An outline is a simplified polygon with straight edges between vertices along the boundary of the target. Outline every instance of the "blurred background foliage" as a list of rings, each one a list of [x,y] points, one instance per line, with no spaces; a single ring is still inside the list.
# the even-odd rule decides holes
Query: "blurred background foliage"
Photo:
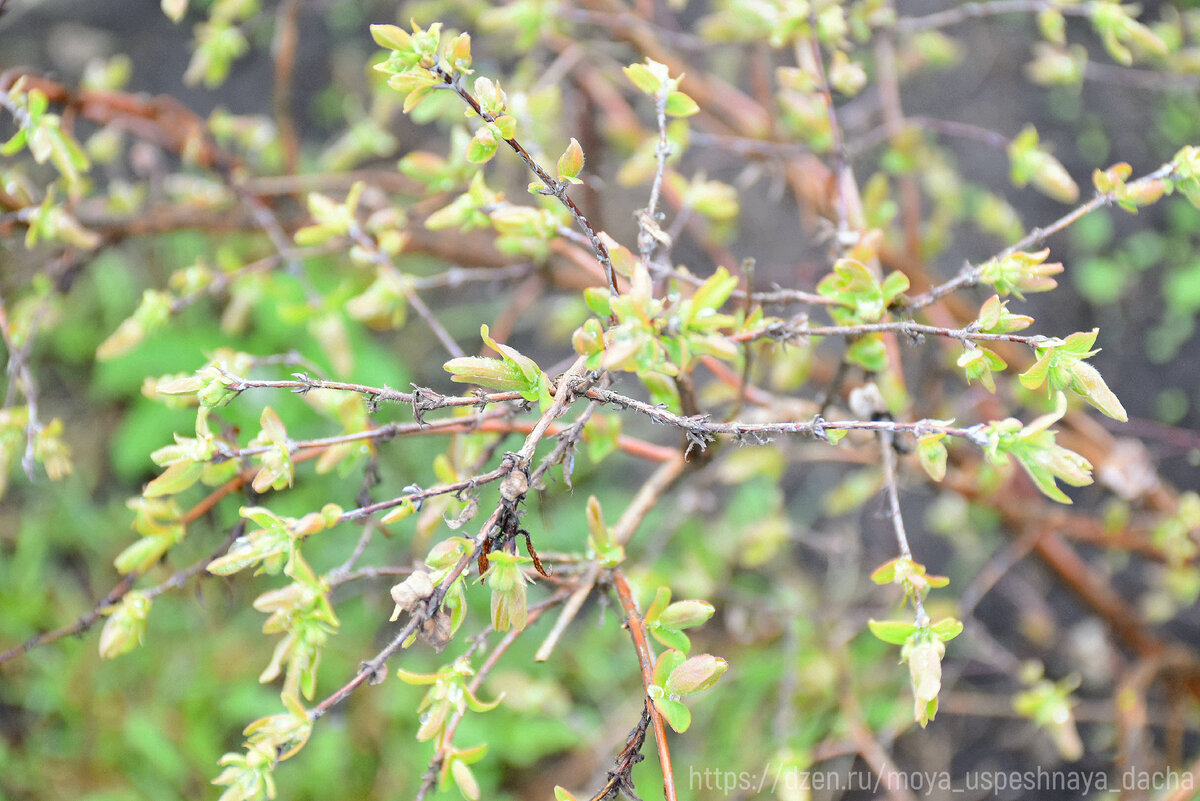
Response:
[[[204,169],[118,129],[77,121],[98,190],[74,210],[107,239],[96,253],[62,241],[27,249],[13,208],[0,215],[0,288],[10,320],[37,320],[31,353],[43,421],[61,418],[75,468],[60,481],[24,477],[16,448],[0,513],[0,647],[78,620],[119,581],[112,561],[132,540],[128,500],[159,472],[149,454],[194,429],[195,413],[143,393],[147,378],[195,371],[223,346],[285,362],[261,374],[281,379],[297,369],[373,386],[448,388],[440,345],[419,319],[377,329],[344,312],[374,278],[338,250],[234,278],[228,293],[201,292],[122,351],[95,358],[150,289],[189,296],[187,267],[245,265],[276,252],[264,233],[227,218],[230,174],[256,181],[292,233],[305,220],[303,179],[267,193],[268,176],[305,175],[339,201],[357,176],[423,217],[440,205],[423,201],[411,153],[448,154],[461,104],[446,92],[405,117],[368,67],[382,57],[366,31],[371,22],[441,22],[473,33],[477,71],[502,81],[525,122],[523,141],[549,164],[572,135],[589,157],[581,200],[598,226],[630,245],[653,165],[650,116],[612,117],[598,99],[617,85],[562,78],[583,61],[606,69],[642,59],[639,45],[657,39],[769,107],[769,148],[702,120],[693,124],[677,173],[737,188],[736,225],[720,190],[680,233],[674,258],[704,277],[722,253],[759,260],[754,284],[811,287],[829,269],[816,213],[782,176],[791,145],[826,152],[830,134],[800,98],[762,88],[793,56],[767,46],[755,16],[790,4],[743,2],[414,2],[194,0],[176,25],[153,3],[10,0],[0,20],[0,69],[30,71],[64,85],[171,97],[209,123],[211,134],[243,162],[237,170]],[[1006,480],[986,465],[962,466],[983,492],[956,492],[913,478],[903,490],[916,557],[952,581],[929,608],[968,622],[946,660],[942,714],[927,730],[914,729],[907,671],[896,665],[896,650],[867,633],[866,618],[894,616],[895,595],[870,583],[871,570],[896,555],[870,456],[782,438],[769,447],[728,448],[651,511],[632,544],[629,571],[644,610],[657,586],[714,603],[718,614],[691,639],[732,665],[719,686],[694,704],[691,732],[671,739],[675,770],[684,797],[727,797],[695,773],[714,770],[758,777],[790,769],[869,770],[874,742],[903,770],[966,772],[1069,764],[1080,771],[1174,764],[1197,751],[1197,700],[1182,686],[1138,688],[1148,721],[1138,754],[1122,751],[1123,722],[1111,699],[1141,658],[1053,571],[1037,561],[991,494]],[[839,100],[839,113],[871,223],[901,250],[904,183],[915,180],[924,216],[913,250],[935,283],[1062,214],[1069,206],[1011,182],[1009,158],[982,131],[1011,142],[1029,121],[1081,186],[1092,169],[1127,160],[1141,176],[1200,138],[1197,8],[1186,2],[1150,4],[1140,18],[1171,42],[1171,56],[1123,68],[1084,21],[1068,17],[1068,38],[1088,59],[1081,78],[1063,85],[1031,62],[1040,44],[1035,14],[998,16],[900,38],[896,59],[908,117],[972,125],[967,136],[881,136],[876,90]],[[206,578],[158,597],[142,646],[112,662],[99,659],[95,630],[39,647],[0,667],[0,799],[214,799],[218,756],[239,749],[245,724],[279,709],[276,690],[255,680],[276,646],[250,602],[267,587],[261,580]],[[1195,355],[1200,294],[1200,210],[1177,198],[1132,215],[1102,208],[1048,242],[1068,270],[1058,289],[1022,306],[1050,337],[1100,326],[1104,351],[1095,361],[1131,413],[1129,427],[1073,421],[1071,434],[1113,447],[1113,436],[1139,438],[1151,470],[1185,491],[1200,479],[1200,372]],[[487,799],[550,797],[556,784],[584,793],[597,786],[642,709],[638,665],[615,610],[592,599],[548,663],[532,660],[553,612],[514,644],[481,693],[501,706],[465,718],[455,741],[491,747],[472,769]],[[280,799],[394,798],[416,793],[433,749],[414,740],[423,689],[392,679],[354,695],[320,722],[302,754],[276,771]],[[1078,545],[1095,575],[1118,590],[1131,612],[1172,644],[1198,641],[1196,529],[1139,496],[1122,498],[1118,478],[1074,495],[1104,532],[1151,531],[1149,559],[1103,541]],[[577,289],[532,268],[509,279],[422,292],[456,340],[469,344],[485,320],[553,375],[572,331],[588,316]],[[628,455],[578,459],[569,493],[557,475],[550,492],[533,495],[525,520],[543,554],[581,551],[589,494],[615,519],[650,469]],[[341,627],[324,652],[318,698],[337,688],[389,639],[389,577],[352,581],[333,592]],[[951,376],[935,346],[912,358],[910,388],[925,416],[1006,417],[1005,404]],[[220,409],[220,426],[250,437],[269,404],[297,437],[339,433],[337,416],[293,394],[257,389]],[[405,255],[405,273],[428,278],[475,256],[483,269],[537,260],[500,256],[480,233],[439,237],[420,230]],[[380,447],[378,499],[438,481],[432,466],[448,439],[430,435]],[[270,497],[272,510],[297,517],[331,502],[353,509],[362,486],[362,462],[321,476],[302,466],[295,489]],[[764,353],[753,378],[775,392],[813,395],[837,359],[817,348]],[[236,497],[207,512],[148,580],[151,585],[212,552],[238,520]],[[1014,710],[1011,699],[1043,679],[1077,681],[1072,717],[1086,750],[1075,754],[1067,728],[1031,721],[1054,700]],[[448,532],[414,534],[411,520],[372,540],[362,564],[409,565]],[[272,86],[282,24],[298,35],[290,104],[297,152],[289,152]],[[305,557],[320,572],[342,563],[358,532],[346,525],[305,545]],[[407,671],[434,672],[468,646],[461,636],[440,656],[421,644],[396,659]],[[508,152],[489,165],[488,182],[519,198],[528,177]],[[658,761],[651,746],[634,774],[642,798],[661,798]],[[674,446],[675,434],[622,414],[630,433]],[[456,197],[469,173],[450,157],[437,190]],[[488,619],[487,593],[471,585],[468,636]],[[372,422],[411,421],[410,408],[382,405]],[[934,2],[896,5],[904,18],[944,10]],[[1045,401],[1013,388],[1006,397],[1039,412]],[[802,789],[780,785],[777,797],[804,799]],[[847,3],[865,16],[890,4]],[[868,77],[879,54],[863,48]]]

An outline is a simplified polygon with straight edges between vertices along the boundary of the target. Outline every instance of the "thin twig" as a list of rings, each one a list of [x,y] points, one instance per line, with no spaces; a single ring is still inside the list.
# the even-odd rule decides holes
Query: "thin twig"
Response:
[[[707,415],[686,416],[672,412],[662,404],[652,404],[605,389],[593,387],[581,393],[582,397],[642,413],[655,422],[678,428],[691,437],[694,445],[702,445],[719,436],[731,436],[737,438],[758,438],[773,434],[794,434],[825,439],[825,432],[836,430],[857,430],[909,432],[915,435],[938,432],[979,442],[980,426],[964,428],[929,420],[906,423],[892,421],[828,420],[819,417],[808,421],[786,421],[755,423],[711,421]],[[390,437],[414,433],[434,427],[440,432],[460,430],[492,430],[494,420],[473,421],[469,418],[451,418],[444,421],[426,422],[426,429],[419,429],[409,424],[390,424],[361,432],[292,443],[293,450],[322,447],[349,441]],[[230,374],[232,389],[240,391],[254,387],[268,387],[301,390],[308,388],[329,388],[357,392],[373,398],[412,402],[418,393],[404,393],[384,388],[305,379],[294,381],[258,381],[239,378]],[[1036,337],[1018,337],[1014,335],[980,335],[933,327],[898,322],[879,324],[881,330],[896,331],[926,329],[930,333],[968,339],[999,339],[1032,345],[1039,341]],[[518,393],[497,393],[463,397],[449,397],[430,392],[429,408],[475,405],[520,399]],[[268,445],[228,452],[226,457],[255,455],[270,450]],[[547,420],[545,434],[553,430],[553,425]],[[823,329],[805,329],[814,334]],[[830,333],[840,332],[841,328],[831,328]]]
[[[809,37],[807,54],[798,39],[795,44],[797,64],[803,69],[811,66],[818,80],[818,87],[829,124],[834,158],[834,173],[837,182],[836,203],[838,233],[843,234],[861,227],[861,204],[855,179],[847,157],[845,143],[825,68],[818,35],[816,4],[809,6],[809,21],[811,33]],[[842,247],[840,236],[834,239],[835,246]]]
[[[839,326],[808,326],[805,318],[799,318],[799,324],[768,325],[760,329],[732,335],[728,338],[735,342],[747,342],[763,338],[791,340],[809,336],[835,336],[854,337],[869,333],[881,332],[900,333],[915,338],[922,335],[932,335],[965,341],[1002,341],[1019,343],[1033,348],[1046,342],[1047,337],[1036,335],[999,334],[974,331],[972,326],[956,329],[920,324],[907,320]]]
[[[285,443],[290,453],[313,449],[327,449],[337,445],[366,440],[386,441],[397,437],[422,434],[449,433],[471,430],[484,421],[509,415],[509,410],[499,409],[474,415],[417,423],[391,423],[351,433],[307,440],[289,440]],[[249,457],[272,451],[278,445],[268,445],[233,449],[219,447],[207,461],[218,462]]]
[[[884,431],[879,433],[879,441],[881,449],[888,508],[888,515],[892,523],[901,557],[911,562],[912,555],[901,510],[896,472],[896,457],[892,433]],[[920,627],[928,625],[929,619],[924,607],[920,592],[913,592],[911,597],[916,614],[916,625]]]
[[[39,417],[38,387],[28,360],[36,331],[37,323],[45,304],[43,300],[31,317],[29,328],[25,333],[25,341],[19,344],[13,339],[11,325],[4,300],[0,295],[0,336],[8,353],[6,371],[10,377],[3,408],[10,408],[15,387],[25,399],[26,421],[25,425],[26,443],[21,462],[23,471],[31,482],[35,477],[36,453],[37,438],[43,428]],[[7,469],[7,465],[0,465],[0,469]]]
[[[645,627],[627,579],[619,568],[614,568],[610,573],[614,587],[620,599],[625,615],[626,623],[635,646],[642,677],[642,682],[649,706],[661,768],[666,801],[677,801],[674,779],[664,720],[650,697],[650,690],[654,683],[653,676],[654,660],[648,640]]]
[[[315,308],[319,306],[321,296],[308,279],[303,269],[301,261],[297,256],[293,241],[279,220],[275,212],[260,199],[244,189],[237,180],[231,180],[230,188],[237,193],[240,199],[260,228],[267,236],[276,250],[282,257],[286,272],[300,285],[310,306]]]
[[[550,468],[567,460],[571,460],[564,469],[569,486],[570,467],[573,462],[573,453],[582,437],[587,423],[601,403],[591,399],[571,425],[556,432],[552,428],[550,433],[557,437],[558,442],[554,450],[539,465],[530,476],[531,486],[539,486],[543,476]],[[581,386],[574,391],[585,390],[590,387],[581,382]]]
[[[666,113],[667,91],[660,91],[654,96],[658,136],[658,141],[655,148],[656,165],[647,206],[635,214],[639,229],[637,238],[641,264],[648,268],[657,243],[662,242],[669,249],[670,241],[662,231],[658,223],[658,213],[657,209],[665,172],[667,159],[671,152],[670,144],[667,136]]]
[[[592,389],[585,396],[643,413],[656,422],[682,429],[696,443],[708,441],[718,436],[730,436],[741,439],[759,438],[772,434],[795,434],[826,439],[826,432],[832,430],[856,430],[906,432],[919,436],[927,433],[940,432],[950,436],[966,438],[977,444],[986,444],[981,438],[981,426],[957,427],[931,420],[904,423],[888,420],[852,420],[830,421],[819,417],[806,421],[783,421],[762,423],[726,422],[714,422],[706,415],[686,416],[672,413],[662,405],[655,405],[622,396],[608,390]]]
[[[608,771],[608,779],[598,792],[592,796],[591,801],[608,801],[622,794],[636,801],[641,801],[636,795],[632,777],[632,770],[645,756],[641,753],[647,730],[653,721],[649,697],[644,699],[643,708],[638,723],[626,738],[625,746],[615,759],[613,768]]]
[[[915,801],[915,796],[909,791],[910,783],[895,767],[895,760],[877,740],[866,720],[851,682],[844,682],[842,687],[840,708],[844,715],[855,750],[868,765],[878,778],[877,786],[884,789],[888,797],[896,801]],[[844,650],[841,654],[842,667],[848,676],[851,672]]]
[[[21,644],[0,653],[0,665],[43,645],[85,632],[104,617],[104,610],[121,600],[132,588],[141,574],[135,571],[127,574],[99,601],[89,611],[82,615],[72,624],[35,635]],[[224,483],[181,516],[178,522],[185,527],[207,513],[223,498],[241,488],[253,478],[253,471],[246,471]],[[185,575],[189,577],[198,571],[195,565],[201,565],[200,570],[227,549],[235,537],[229,539],[215,550],[212,556],[178,572],[159,586],[178,586],[177,577]]]
[[[375,680],[380,676],[388,660],[419,627],[437,612],[453,584],[472,564],[485,539],[490,537],[506,507],[503,502],[498,504],[472,541],[472,548],[466,552],[435,588],[432,596],[411,614],[408,621],[388,644],[376,656],[362,664],[354,676],[345,684],[309,711],[309,720],[316,721],[370,679]],[[550,407],[544,412],[518,452],[507,456],[499,467],[485,475],[495,480],[528,468],[528,464],[540,440],[545,436],[551,421],[560,415],[574,398],[573,393],[568,390],[559,393]],[[569,381],[582,372],[584,359],[580,357],[562,380]],[[368,507],[356,511],[361,516],[376,511]],[[570,385],[559,383],[562,388]]]
[[[373,406],[385,401],[419,405],[421,412],[442,408],[469,406],[485,406],[493,403],[522,400],[519,392],[505,392],[482,395],[446,397],[425,388],[418,388],[412,393],[394,390],[386,386],[380,387],[344,382],[315,379],[303,373],[294,374],[295,380],[268,380],[248,379],[226,371],[221,371],[230,381],[228,388],[239,393],[252,388],[286,389],[302,395],[313,389],[324,389],[353,392],[364,395]]]
[[[325,577],[331,588],[363,579],[372,579],[382,577],[407,576],[419,568],[399,566],[384,566],[361,567],[344,573],[332,572]]]
[[[566,193],[569,184],[555,180],[537,162],[516,138],[504,140],[545,187],[545,193],[555,197],[568,211],[587,236],[590,244],[607,277],[609,289],[612,294],[618,294],[615,275],[608,249],[595,230],[591,223],[575,203]],[[461,84],[452,74],[437,63],[430,71],[464,100],[481,118],[490,123],[495,123],[495,117],[482,109],[478,102]]]
[[[466,354],[417,293],[411,285],[405,285],[405,296],[408,303],[424,321],[450,355],[455,358],[462,358]],[[388,255],[382,251],[375,239],[355,222],[350,226],[349,233],[351,238],[370,258],[377,266],[397,272],[400,272]]]
[[[1035,13],[1050,9],[1066,15],[1081,16],[1090,16],[1093,10],[1086,5],[1071,6],[1040,0],[991,0],[987,2],[971,2],[949,9],[918,17],[899,18],[893,25],[897,31],[908,34],[948,27],[968,20],[1006,14],[1025,13]]]
[[[138,577],[137,572],[131,572],[124,577],[113,589],[90,610],[72,624],[47,632],[41,633],[12,648],[0,653],[0,664],[22,655],[40,646],[86,631],[104,616],[102,611],[118,601],[131,590]]]
[[[338,522],[362,519],[408,502],[416,506],[428,498],[474,490],[480,486],[503,479],[511,470],[506,464],[492,470],[463,480],[408,493],[392,499],[378,502],[346,511],[338,517]]]
[[[1084,78],[1091,81],[1135,88],[1140,91],[1155,92],[1188,91],[1194,92],[1200,84],[1200,76],[1193,73],[1172,74],[1157,70],[1135,68],[1103,63],[1089,60],[1085,67]]]
[[[585,365],[586,357],[579,356],[559,380],[553,402],[539,420],[528,436],[523,446],[517,453],[518,463],[528,469],[537,445],[546,434],[556,418],[562,415],[569,404],[574,401],[577,384],[587,371]]]
[[[474,554],[492,530],[499,518],[501,507],[497,506],[474,539],[474,547],[466,553],[435,588],[433,593],[424,604],[412,613],[406,623],[386,646],[371,659],[363,663],[353,677],[340,688],[308,711],[309,720],[316,722],[368,680],[379,680],[387,662],[419,628],[437,612],[454,582],[463,574],[474,560]]]
[[[981,264],[985,264],[994,259],[1001,259],[1040,243],[1048,237],[1065,229],[1084,216],[1100,207],[1110,205],[1114,199],[1110,194],[1097,193],[1094,197],[1061,217],[1046,227],[1035,228],[1020,240]],[[942,297],[961,289],[977,285],[981,274],[981,265],[968,264],[955,277],[923,294],[911,299],[905,307],[912,312],[933,303]],[[1171,176],[1174,171],[1173,165],[1169,163],[1134,181],[1125,184],[1131,190]]]

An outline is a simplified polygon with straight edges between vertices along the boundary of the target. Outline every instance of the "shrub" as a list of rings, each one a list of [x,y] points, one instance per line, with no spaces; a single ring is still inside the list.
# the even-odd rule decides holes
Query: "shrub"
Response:
[[[149,66],[116,52],[73,75],[10,67],[0,80],[7,120],[0,228],[6,248],[0,323],[8,356],[0,486],[23,510],[4,536],[3,634],[13,645],[3,700],[16,724],[0,752],[13,797],[197,796],[210,778],[224,801],[284,797],[550,794],[561,799],[761,793],[805,799],[814,783],[904,797],[987,781],[988,789],[1030,791],[1028,775],[1073,782],[1165,775],[1190,792],[1181,744],[1194,716],[1200,659],[1180,632],[1200,591],[1196,561],[1200,497],[1172,487],[1136,434],[1196,448],[1185,389],[1167,384],[1151,399],[1130,348],[1104,363],[1098,346],[1141,340],[1113,309],[1136,294],[1128,275],[1165,263],[1168,319],[1145,344],[1163,362],[1184,354],[1196,308],[1183,252],[1200,229],[1200,130],[1173,87],[1195,88],[1198,12],[1165,5],[1153,22],[1112,1],[968,4],[917,17],[880,2],[411,3],[397,12],[339,2],[327,29],[303,3],[163,0],[162,12],[193,37],[183,82],[260,113],[196,112],[176,98],[135,93]],[[980,121],[936,118],[930,91],[961,91],[949,69],[977,73],[1000,112]],[[1035,88],[1016,90],[979,72],[988,35],[1013,38]],[[1084,81],[1149,84],[1168,93],[1091,111]],[[1104,307],[1099,326],[1069,303],[1066,231],[1077,237],[1079,293]],[[1014,748],[989,719],[1025,719],[1036,738]],[[272,68],[267,94],[234,91],[255,64]],[[1131,161],[1163,155],[1138,173],[1121,158],[1121,130],[1137,123]],[[1115,372],[1138,427],[1096,365]],[[64,639],[98,627],[85,648]]]

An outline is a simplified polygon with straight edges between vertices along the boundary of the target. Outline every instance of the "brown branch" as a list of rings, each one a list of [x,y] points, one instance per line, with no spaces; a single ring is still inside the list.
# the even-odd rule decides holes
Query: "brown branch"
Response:
[[[1029,497],[1030,489],[1011,487],[1009,491],[990,496],[989,501],[1001,515],[1007,525],[1020,537],[1033,525],[1041,533],[1033,540],[1032,550],[1058,577],[1062,583],[1098,615],[1126,646],[1143,658],[1156,659],[1167,653],[1171,654],[1172,666],[1187,664],[1187,669],[1172,670],[1177,675],[1182,674],[1189,692],[1200,698],[1200,654],[1155,632],[1113,587],[1111,581],[1094,570],[1059,533],[1055,517],[1037,513],[1046,505]],[[980,491],[964,479],[947,476],[944,483],[967,499],[980,498]]]
[[[104,616],[102,610],[117,602],[131,590],[138,577],[138,573],[130,573],[125,576],[113,589],[90,610],[72,624],[47,632],[36,635],[20,644],[0,653],[0,665],[37,647],[71,636],[85,632]]]
[[[878,786],[894,801],[915,801],[915,796],[907,789],[909,785],[905,776],[894,767],[895,761],[885,748],[879,743],[867,722],[851,682],[843,683],[840,698],[840,706],[845,715],[850,740],[856,753],[865,761],[878,778]],[[840,650],[839,654],[843,675],[853,675],[845,650]]]
[[[300,146],[292,109],[292,85],[299,34],[297,19],[299,8],[299,0],[284,0],[277,9],[275,37],[273,45],[274,56],[274,82],[272,103],[275,123],[283,143],[286,172],[294,174],[299,171]]]
[[[17,68],[0,74],[0,92],[5,92],[23,76],[26,81],[26,90],[39,90],[53,103],[100,125],[117,124],[141,138],[154,143],[175,154],[187,153],[190,160],[203,167],[218,167],[227,169],[238,165],[237,160],[217,147],[208,135],[205,121],[173,97],[161,95],[151,97],[119,91],[89,90],[73,91],[66,86],[51,79]]]
[[[618,567],[609,572],[614,586],[620,599],[629,631],[634,643],[642,676],[642,681],[651,717],[662,774],[666,801],[677,801],[674,779],[664,720],[650,698],[650,690],[654,683],[653,678],[654,662],[644,624],[624,573]]]
[[[640,53],[668,66],[671,75],[686,75],[680,88],[698,103],[704,120],[723,132],[735,131],[750,136],[757,136],[769,129],[770,115],[756,102],[738,88],[716,76],[672,50],[667,38],[659,36],[656,28],[636,25],[614,29],[614,35],[620,40],[628,42]],[[583,4],[609,15],[624,15],[628,11],[620,0],[587,0]],[[704,46],[705,52],[709,47],[707,41]]]
[[[627,737],[625,745],[615,760],[614,767],[608,771],[608,779],[598,792],[592,796],[591,801],[608,801],[623,794],[636,801],[640,801],[635,792],[632,776],[632,768],[643,760],[644,756],[641,752],[647,731],[653,719],[650,701],[647,697],[644,701],[643,709],[638,723]]]
[[[19,645],[0,653],[0,665],[37,647],[71,636],[83,633],[89,629],[104,616],[103,610],[120,601],[133,587],[135,582],[142,574],[131,572],[122,578],[118,584],[86,613],[69,625],[36,635]],[[179,518],[179,522],[186,526],[206,514],[223,498],[240,489],[253,478],[254,471],[245,471],[214,490]],[[181,578],[187,578],[201,571],[214,559],[227,549],[233,538],[228,539],[209,557],[179,571],[158,587],[165,588],[169,586],[182,586]],[[150,591],[155,595],[161,594],[162,589],[155,588]]]
[[[419,315],[453,359],[466,356],[463,350],[420,297],[413,286],[406,285],[404,291],[407,302]],[[389,256],[382,251],[373,237],[369,234],[355,221],[350,228],[350,237],[370,258],[372,262],[378,266],[388,268],[396,273],[400,272]]]
[[[875,42],[876,72],[879,82],[879,93],[887,138],[896,141],[901,135],[905,126],[905,117],[902,104],[899,80],[900,72],[896,64],[895,44],[891,33],[883,32]],[[920,264],[924,272],[924,264],[921,258],[921,195],[917,179],[911,174],[907,173],[900,177],[899,196],[904,237],[904,249],[907,256]]]

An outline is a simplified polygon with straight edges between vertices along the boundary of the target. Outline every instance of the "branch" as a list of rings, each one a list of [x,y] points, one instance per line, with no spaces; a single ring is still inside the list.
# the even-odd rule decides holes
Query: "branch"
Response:
[[[807,53],[803,48],[798,37],[795,43],[796,62],[801,69],[812,72],[817,79],[817,90],[820,94],[828,121],[835,164],[837,228],[839,234],[862,228],[862,208],[856,180],[848,160],[844,139],[826,72],[818,36],[817,10],[814,4],[809,7],[809,21],[810,33]],[[845,248],[836,236],[833,243],[840,249]],[[877,273],[879,265],[875,265],[871,272]]]
[[[665,801],[677,801],[669,749],[666,737],[666,728],[661,715],[650,698],[649,692],[653,683],[653,673],[654,661],[646,634],[646,630],[627,580],[620,568],[615,568],[610,573],[614,586],[621,601],[627,624],[636,649],[648,708],[650,712],[663,777]]]
[[[455,358],[464,357],[465,353],[417,293],[414,287],[405,284],[405,297],[408,303],[423,319],[439,341],[451,356]],[[362,250],[368,254],[372,262],[378,266],[389,268],[394,271],[398,270],[388,255],[381,250],[376,241],[354,220],[349,229],[349,236]]]
[[[25,434],[26,442],[21,462],[23,470],[30,481],[34,480],[37,438],[43,427],[39,419],[38,388],[28,361],[30,350],[33,344],[38,320],[45,306],[44,301],[40,303],[33,315],[23,343],[14,341],[4,300],[0,295],[0,335],[8,354],[6,370],[10,377],[3,408],[8,409],[12,404],[14,388],[18,389],[25,400],[26,412]],[[7,470],[7,464],[2,464],[0,469]]]
[[[666,115],[667,92],[659,91],[654,98],[657,126],[659,136],[655,151],[656,165],[647,207],[635,213],[639,230],[637,238],[641,263],[648,268],[657,242],[662,242],[669,250],[671,243],[669,237],[663,233],[658,223],[658,205],[666,167],[666,161],[671,152],[667,136]]]
[[[901,557],[912,562],[912,556],[901,511],[896,473],[896,458],[892,435],[887,432],[880,432],[879,439],[882,455],[886,493],[888,502],[888,515],[892,523]],[[929,618],[924,608],[920,590],[910,594],[916,614],[916,623],[919,628],[929,624]]]
[[[1110,205],[1114,200],[1113,195],[1098,192],[1094,197],[1044,228],[1036,228],[1020,240],[989,259],[984,260],[983,265],[994,259],[1002,259],[1016,252],[1040,243],[1048,237],[1065,229],[1087,214],[1103,206]],[[978,285],[982,267],[967,263],[956,277],[908,301],[906,308],[912,311],[928,306],[944,296],[961,289]],[[1169,163],[1140,178],[1126,184],[1126,188],[1133,189],[1170,177],[1174,171],[1174,166]],[[1065,11],[1069,6],[1059,9]]]
[[[514,138],[504,140],[510,147],[525,163],[528,168],[545,187],[545,193],[558,199],[585,233],[597,258],[604,270],[611,294],[618,294],[611,258],[607,247],[600,238],[590,222],[575,203],[566,193],[569,184],[553,179],[534,159],[519,141]],[[429,70],[465,101],[481,118],[490,123],[495,123],[495,117],[483,110],[476,99],[448,72],[440,64],[436,64]]]
[[[632,768],[645,758],[641,752],[647,731],[652,721],[650,700],[646,698],[638,723],[628,736],[624,747],[615,760],[614,768],[608,771],[608,779],[600,790],[592,797],[591,801],[606,801],[617,798],[620,793],[636,801],[640,801],[635,792],[632,776]]]
[[[1033,348],[1045,342],[1047,337],[1038,335],[996,334],[979,332],[971,326],[956,329],[920,324],[907,320],[903,320],[879,323],[838,326],[808,326],[803,316],[781,324],[769,325],[757,330],[730,335],[728,339],[735,342],[745,342],[766,338],[788,341],[810,336],[838,336],[853,337],[868,333],[885,332],[902,333],[914,338],[924,335],[938,336],[966,341],[1003,341],[1019,343]]]
[[[906,423],[889,420],[852,420],[830,421],[818,416],[806,422],[786,421],[760,423],[726,422],[712,422],[707,415],[686,416],[673,413],[660,404],[655,405],[624,396],[608,390],[592,389],[585,396],[625,408],[629,408],[649,416],[652,421],[682,429],[693,443],[705,443],[721,435],[744,439],[761,439],[768,434],[798,434],[828,441],[827,432],[833,430],[856,430],[906,432],[919,436],[927,433],[940,432],[950,436],[965,438],[982,447],[987,442],[981,438],[981,424],[966,428],[950,426],[938,421],[928,420]]]
[[[389,659],[418,628],[438,611],[452,585],[471,565],[477,553],[498,523],[504,506],[503,502],[498,504],[473,540],[473,547],[458,562],[435,588],[433,594],[420,606],[412,612],[408,621],[388,644],[376,656],[362,664],[356,674],[348,682],[309,711],[309,720],[316,721],[367,681],[378,683],[384,676],[383,669]],[[540,440],[545,436],[551,421],[564,411],[572,395],[568,390],[558,394],[553,403],[543,414],[518,453],[507,455],[499,468],[484,475],[502,478],[527,469],[529,461]],[[582,371],[584,359],[580,357],[562,379],[567,380],[577,377]],[[357,512],[364,515],[376,510],[365,507]]]
[[[362,663],[354,676],[344,685],[308,711],[309,721],[317,721],[367,681],[376,685],[385,678],[384,667],[390,658],[419,627],[433,616],[441,606],[449,589],[473,561],[475,552],[490,533],[499,518],[501,506],[497,506],[474,539],[474,546],[471,551],[464,555],[454,567],[434,589],[433,594],[421,605],[413,611],[407,622],[386,646],[373,658]]]
[[[38,634],[20,644],[0,653],[0,665],[43,645],[85,632],[104,617],[103,610],[121,600],[132,588],[142,574],[131,572],[122,578],[120,582],[89,610],[70,625]],[[209,556],[177,572],[157,587],[147,592],[153,597],[162,593],[165,589],[181,586],[186,579],[203,571],[209,563],[226,551],[233,541],[245,529],[243,521],[234,526],[233,533]],[[184,526],[198,519],[214,507],[222,498],[239,489],[253,478],[253,471],[248,471],[230,480],[212,492],[179,519]]]
[[[991,0],[991,2],[972,2],[953,8],[919,17],[900,18],[894,24],[894,29],[903,33],[910,34],[947,27],[969,20],[1005,14],[1034,13],[1052,9],[1062,14],[1082,17],[1091,16],[1091,10],[1086,6],[1070,6],[1044,0]]]
[[[931,131],[941,136],[951,137],[973,141],[1002,151],[1006,151],[1012,139],[990,129],[963,122],[920,116],[909,116],[901,119],[894,123],[885,123],[866,133],[860,138],[855,140],[850,147],[851,155],[859,156],[890,139],[906,128],[913,128]]]
[[[564,429],[553,424],[550,429],[551,434],[557,436],[558,441],[554,449],[539,465],[532,473],[530,479],[531,486],[540,486],[540,480],[550,468],[569,459],[573,465],[573,453],[583,435],[586,424],[600,404],[592,399],[572,424]],[[590,377],[585,379],[569,391],[578,395],[580,390],[586,390],[593,381]],[[564,469],[568,486],[570,486],[570,466]]]
[[[293,79],[297,46],[300,37],[298,22],[299,0],[284,0],[276,11],[276,30],[272,49],[274,53],[274,82],[272,94],[273,117],[282,141],[287,172],[294,174],[299,171],[300,146],[292,106]]]

